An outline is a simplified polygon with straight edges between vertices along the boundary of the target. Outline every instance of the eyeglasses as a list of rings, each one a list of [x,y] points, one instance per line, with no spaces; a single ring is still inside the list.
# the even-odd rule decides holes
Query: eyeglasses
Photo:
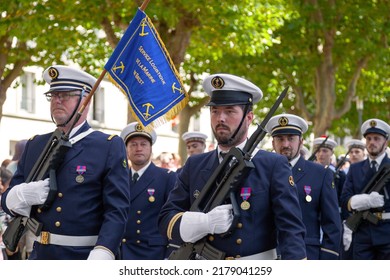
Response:
[[[55,98],[60,100],[61,101],[67,101],[69,100],[71,96],[81,96],[81,94],[72,92],[51,92],[44,94],[46,95],[46,99],[50,102],[51,100]]]

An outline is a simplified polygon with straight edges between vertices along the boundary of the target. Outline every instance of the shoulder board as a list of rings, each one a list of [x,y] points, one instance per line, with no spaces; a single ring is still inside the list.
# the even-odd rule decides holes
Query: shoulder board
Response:
[[[32,136],[29,140],[30,141],[34,139],[36,135]]]
[[[109,141],[110,141],[116,136],[118,135],[115,134],[110,135],[107,139]]]

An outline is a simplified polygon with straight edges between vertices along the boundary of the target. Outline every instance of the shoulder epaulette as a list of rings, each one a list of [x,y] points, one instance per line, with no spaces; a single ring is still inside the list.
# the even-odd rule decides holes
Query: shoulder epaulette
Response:
[[[110,141],[116,136],[118,135],[115,134],[110,135],[107,139],[109,141]]]
[[[34,139],[36,135],[32,136],[29,140],[30,141]]]

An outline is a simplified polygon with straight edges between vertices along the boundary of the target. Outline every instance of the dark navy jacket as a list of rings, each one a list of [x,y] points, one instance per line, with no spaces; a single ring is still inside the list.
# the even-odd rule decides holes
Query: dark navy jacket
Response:
[[[163,259],[169,256],[167,250],[168,242],[166,236],[161,235],[159,231],[157,222],[159,213],[163,205],[167,199],[170,191],[173,187],[176,179],[176,173],[164,168],[158,167],[152,162],[135,184],[130,179],[130,186],[131,200],[126,232],[122,241],[121,251],[122,255],[122,259],[139,260]]]
[[[248,210],[239,209],[241,215],[234,231],[228,236],[214,235],[208,237],[210,244],[220,250],[226,252],[226,257],[248,256],[276,248],[278,240],[283,259],[302,259],[306,257],[305,242],[304,244],[305,227],[303,223],[297,194],[297,190],[292,178],[291,170],[285,157],[277,154],[264,151],[259,151],[252,160],[256,168],[251,170],[236,195],[239,205],[243,200],[240,194],[242,187],[251,188],[251,194],[248,200],[251,206]],[[192,156],[188,158],[178,177],[175,187],[172,191],[167,202],[161,210],[159,221],[160,232],[182,242],[179,231],[181,219],[173,219],[178,213],[188,211],[198,194],[219,164],[216,150],[206,153]]]
[[[58,194],[49,210],[40,211],[36,206],[32,207],[31,215],[43,224],[43,231],[61,235],[80,236],[89,236],[98,235],[97,245],[103,246],[109,249],[116,255],[125,229],[130,201],[128,171],[125,146],[122,139],[116,136],[112,137],[99,131],[95,131],[73,145],[71,149],[67,152],[63,163],[57,171]],[[14,186],[26,181],[27,177],[45,146],[52,133],[36,136],[28,141],[25,150],[9,188],[2,197],[2,207],[7,213],[11,213],[5,204],[8,191]],[[30,259],[86,259],[94,246],[78,247],[51,245],[43,245],[35,242]],[[84,166],[86,170],[83,176],[84,180],[81,184],[76,181],[78,166]],[[86,123],[77,131],[75,136],[89,129],[89,125]]]
[[[302,213],[304,223],[306,227],[306,234],[305,239],[307,255],[308,259],[316,260],[323,259],[339,259],[341,236],[341,222],[340,218],[337,191],[333,183],[333,172],[329,169],[300,157],[300,158],[294,166],[292,171],[295,182],[297,186]],[[310,196],[311,201],[307,201],[306,196]],[[321,240],[321,228],[323,233]]]

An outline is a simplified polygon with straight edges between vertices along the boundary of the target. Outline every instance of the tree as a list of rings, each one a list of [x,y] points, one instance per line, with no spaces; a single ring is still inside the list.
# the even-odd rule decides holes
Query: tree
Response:
[[[0,5],[1,10],[0,19],[0,72],[1,76],[0,85],[0,122],[2,115],[2,108],[6,98],[6,92],[18,76],[22,74],[24,67],[32,65],[45,67],[50,65],[55,62],[60,62],[66,59],[64,55],[70,46],[80,40],[80,34],[77,30],[77,25],[73,25],[74,21],[70,20],[66,17],[61,17],[62,8],[61,2],[47,1],[39,1],[20,0],[16,1],[2,1]]]
[[[388,76],[390,56],[389,42],[390,24],[389,1],[344,1],[322,0],[306,0],[304,1],[291,1],[291,5],[286,7],[288,12],[284,17],[284,23],[274,34],[273,38],[276,43],[268,49],[260,63],[253,65],[254,69],[269,81],[276,79],[293,87],[293,93],[284,104],[285,110],[302,116],[313,123],[313,131],[316,137],[330,131],[339,136],[351,134],[357,135],[359,129],[357,121],[357,110],[351,106],[357,98],[364,100],[365,107],[370,108],[364,112],[363,119],[377,117],[389,120],[389,107],[390,85]]]

